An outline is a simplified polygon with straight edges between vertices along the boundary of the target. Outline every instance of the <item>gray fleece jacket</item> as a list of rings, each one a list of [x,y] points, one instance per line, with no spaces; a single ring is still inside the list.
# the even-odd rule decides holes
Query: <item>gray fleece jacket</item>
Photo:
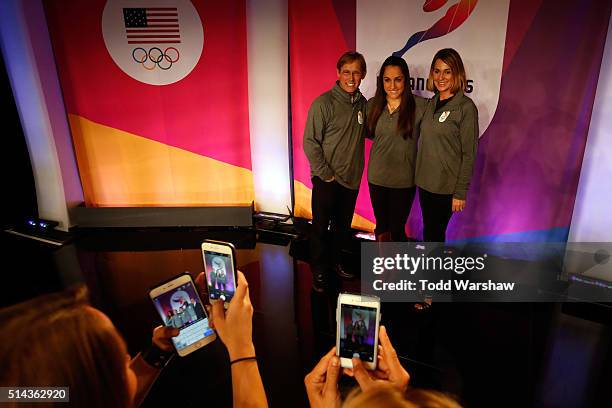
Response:
[[[333,176],[338,183],[349,189],[358,190],[364,167],[364,141],[366,125],[366,101],[359,91],[352,95],[346,92],[337,83],[333,88],[316,98],[309,110],[304,132],[303,143],[304,151],[310,163],[311,177],[318,177],[324,180],[330,180]]]
[[[416,185],[432,193],[445,194],[452,194],[454,198],[465,200],[472,175],[476,155],[479,132],[478,119],[478,111],[472,100],[460,91],[445,105],[436,111],[439,94],[435,95],[429,102],[421,121],[420,135],[416,165]]]
[[[414,94],[415,102],[415,118],[413,126],[412,136],[404,139],[397,128],[399,116],[399,109],[391,114],[385,107],[377,123],[373,137],[373,143],[370,153],[368,168],[368,180],[370,184],[391,188],[409,188],[414,186],[415,165],[417,153],[417,141],[419,137],[420,124],[422,116],[427,105],[428,100]],[[372,109],[374,99],[368,100],[368,114]]]

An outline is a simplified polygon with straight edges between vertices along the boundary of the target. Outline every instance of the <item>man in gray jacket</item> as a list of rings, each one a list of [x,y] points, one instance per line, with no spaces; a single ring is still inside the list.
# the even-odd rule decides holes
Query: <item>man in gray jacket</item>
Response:
[[[312,209],[313,219],[310,243],[310,256],[313,275],[313,288],[321,292],[325,287],[329,272],[333,267],[338,275],[343,278],[350,278],[354,277],[342,267],[340,255],[342,249],[346,247],[350,238],[350,228],[364,166],[364,148],[366,101],[359,91],[359,86],[366,73],[366,64],[362,54],[355,52],[347,52],[340,57],[337,64],[338,80],[332,89],[319,96],[312,104],[309,111],[305,129],[303,142],[304,150],[310,164],[313,188],[312,193]],[[328,228],[331,232],[332,237],[331,249],[328,241]]]

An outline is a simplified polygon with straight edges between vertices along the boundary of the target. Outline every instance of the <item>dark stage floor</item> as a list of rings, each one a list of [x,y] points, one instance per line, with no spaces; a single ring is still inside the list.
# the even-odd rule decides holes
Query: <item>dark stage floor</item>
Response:
[[[303,378],[317,360],[335,344],[334,312],[337,290],[324,295],[311,292],[311,274],[304,255],[305,241],[290,243],[288,239],[272,234],[264,235],[252,230],[147,230],[79,231],[71,243],[59,248],[3,233],[5,264],[3,269],[2,306],[80,281],[88,284],[94,305],[109,315],[126,339],[131,353],[137,353],[159,321],[147,295],[150,286],[186,270],[195,276],[203,267],[199,244],[205,238],[231,241],[237,246],[237,265],[247,277],[254,306],[254,336],[264,384],[272,407],[307,407]],[[430,310],[419,313],[409,304],[383,304],[382,319],[406,368],[411,373],[411,385],[442,390],[456,395],[465,406],[563,407],[612,406],[612,395],[609,391],[612,377],[611,328],[606,307],[588,308],[584,305],[483,303],[479,304],[434,304]],[[231,406],[231,383],[224,347],[218,341],[183,359],[176,358],[164,371],[145,402],[145,407],[179,403],[182,407]],[[356,291],[360,287],[358,281],[338,283],[341,290]],[[347,377],[342,384],[345,390],[353,385]]]

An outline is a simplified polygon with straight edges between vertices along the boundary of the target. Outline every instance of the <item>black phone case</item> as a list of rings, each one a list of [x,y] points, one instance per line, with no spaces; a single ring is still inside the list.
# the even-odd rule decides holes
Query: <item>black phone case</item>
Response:
[[[228,246],[231,248],[232,258],[232,271],[236,288],[237,288],[238,284],[237,274],[236,257],[236,249],[234,245],[232,243],[228,242],[213,240],[209,239],[205,239],[202,243],[210,243],[220,245]]]

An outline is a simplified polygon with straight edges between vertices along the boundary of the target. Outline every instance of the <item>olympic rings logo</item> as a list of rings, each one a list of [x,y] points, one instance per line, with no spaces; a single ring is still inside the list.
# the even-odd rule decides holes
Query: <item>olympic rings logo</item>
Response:
[[[179,60],[180,54],[178,50],[174,47],[168,47],[163,51],[157,47],[150,48],[148,52],[143,47],[137,47],[132,52],[132,56],[135,62],[141,64],[146,70],[153,70],[156,66],[163,70],[167,70],[171,68],[173,64]]]

